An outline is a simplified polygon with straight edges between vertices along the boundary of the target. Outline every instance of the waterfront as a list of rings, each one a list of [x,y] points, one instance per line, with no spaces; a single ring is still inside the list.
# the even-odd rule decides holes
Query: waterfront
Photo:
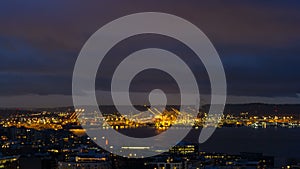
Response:
[[[208,141],[200,145],[200,151],[208,152],[212,152],[234,154],[238,154],[242,152],[264,153],[265,155],[274,156],[275,158],[275,166],[281,166],[285,164],[286,160],[291,159],[300,159],[300,128],[277,128],[273,127],[267,128],[260,128],[238,127],[224,127],[220,128],[217,128],[216,132],[212,136]],[[144,129],[130,129],[118,130],[127,135],[131,136],[148,137],[154,134],[155,130],[148,128],[146,133]],[[197,143],[198,137],[201,129],[194,129],[186,136],[185,141],[193,143]]]
[[[200,151],[215,152],[232,153],[236,154],[240,152],[260,152],[275,157],[275,166],[278,166],[284,164],[285,160],[291,158],[295,158],[300,159],[300,128],[252,128],[242,127],[240,128],[218,128],[212,137],[205,143],[200,145]],[[195,134],[191,134],[186,138],[189,140],[195,140]]]
[[[232,154],[238,154],[242,152],[262,153],[266,155],[273,156],[275,157],[275,166],[279,167],[283,165],[290,159],[295,159],[300,160],[300,145],[300,128],[278,128],[274,127],[266,128],[235,127],[234,127],[224,127],[220,128],[217,128],[216,132],[212,136],[208,141],[200,145],[200,151],[207,152],[225,153]],[[142,137],[149,137],[159,133],[152,128],[137,128],[133,129],[123,129],[118,131],[129,136]],[[187,136],[184,141],[192,143],[197,143],[198,137],[201,129],[193,129]],[[177,130],[182,130],[180,129],[174,129]]]

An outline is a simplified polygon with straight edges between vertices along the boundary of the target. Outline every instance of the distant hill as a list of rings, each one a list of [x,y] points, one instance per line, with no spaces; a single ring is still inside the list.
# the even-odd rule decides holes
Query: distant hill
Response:
[[[300,104],[268,104],[256,103],[252,103],[250,104],[228,104],[226,105],[224,110],[224,114],[230,114],[237,115],[241,113],[242,112],[248,112],[250,116],[251,115],[299,115],[300,118]],[[206,111],[206,113],[209,109],[209,105],[205,105],[203,106],[202,107],[202,111]]]
[[[268,104],[256,103],[253,103],[249,104],[228,104],[226,105],[224,110],[224,114],[229,114],[238,115],[242,112],[248,112],[250,116],[251,115],[292,115],[299,118],[300,120],[300,104]],[[65,111],[74,111],[73,107],[69,106],[69,107],[47,108],[26,109],[6,108],[0,108],[0,117],[4,118],[14,113],[26,113],[35,112],[48,111],[52,112]],[[106,113],[115,113],[117,110],[113,107],[115,106],[103,106],[99,108],[101,109],[100,110]],[[201,109],[201,111],[206,112],[210,111],[209,110],[210,105],[203,105]],[[146,110],[144,106],[134,106],[141,111],[145,111]],[[173,107],[177,107],[179,106],[175,106]]]

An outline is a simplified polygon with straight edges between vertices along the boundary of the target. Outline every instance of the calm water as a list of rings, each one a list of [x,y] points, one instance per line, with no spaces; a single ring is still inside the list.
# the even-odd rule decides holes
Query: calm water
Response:
[[[291,158],[295,158],[300,159],[300,128],[267,128],[265,129],[261,128],[257,129],[249,128],[221,128],[217,129],[213,136],[205,143],[200,145],[200,149],[204,151],[215,152],[236,153],[243,152],[258,152],[263,153],[267,155],[275,156],[275,161],[278,166],[284,163],[286,159]],[[191,134],[188,139],[193,138],[193,134]]]
[[[281,165],[285,163],[286,159],[293,158],[300,159],[300,128],[260,128],[256,129],[252,128],[240,127],[242,128],[218,128],[211,138],[206,142],[200,145],[200,149],[201,151],[225,153],[238,154],[241,152],[253,152],[262,153],[265,155],[270,155],[275,157],[275,165],[277,166]],[[145,135],[145,137],[153,135],[152,129],[146,129],[149,131],[145,133],[145,129],[140,131],[135,129],[130,129],[121,132],[131,136],[139,134],[139,136]],[[200,129],[191,131],[189,135],[186,137],[185,141],[193,142],[196,143],[199,135]]]

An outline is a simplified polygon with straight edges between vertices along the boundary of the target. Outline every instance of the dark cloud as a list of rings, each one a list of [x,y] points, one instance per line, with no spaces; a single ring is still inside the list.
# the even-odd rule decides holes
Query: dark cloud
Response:
[[[2,96],[12,95],[41,94],[46,95],[54,94],[71,95],[71,88],[72,72],[78,54],[85,41],[98,29],[110,21],[124,15],[138,12],[153,11],[171,13],[187,19],[199,27],[210,39],[219,53],[225,69],[228,80],[228,91],[230,95],[245,96],[259,96],[270,97],[293,96],[299,92],[300,82],[299,78],[300,72],[298,64],[300,60],[300,2],[295,0],[276,1],[263,1],[258,0],[244,1],[235,0],[223,1],[209,1],[205,2],[195,1],[184,2],[175,0],[157,1],[129,1],[123,0],[101,1],[92,1],[84,2],[76,0],[71,2],[65,1],[52,1],[42,2],[35,0],[22,2],[12,1],[1,2],[0,9],[0,20],[1,24],[0,31],[0,92]],[[204,71],[197,70],[197,65],[191,65],[201,76]],[[174,50],[183,52],[182,48],[174,45]],[[209,85],[205,82],[200,82],[204,87]],[[101,79],[104,85],[108,79]]]
[[[1,96],[21,95],[34,94],[46,95],[51,94],[63,94],[61,95],[70,94],[71,89],[72,83],[71,84],[72,77],[59,75],[33,74],[35,73],[13,73],[10,72],[6,73],[0,73]]]

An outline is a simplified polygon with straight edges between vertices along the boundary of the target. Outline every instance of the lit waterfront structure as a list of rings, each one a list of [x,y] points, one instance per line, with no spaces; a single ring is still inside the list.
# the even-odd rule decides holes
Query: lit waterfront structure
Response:
[[[122,129],[144,127],[154,127],[158,130],[166,130],[173,126],[183,127],[188,126],[192,126],[196,128],[201,127],[210,127],[214,125],[213,127],[238,127],[243,126],[256,128],[263,127],[261,128],[274,127],[290,127],[288,128],[300,127],[300,122],[299,118],[287,114],[269,115],[271,114],[252,115],[248,112],[240,112],[240,114],[235,114],[225,113],[222,117],[216,116],[208,116],[206,112],[201,110],[202,111],[195,110],[189,106],[181,108],[181,112],[177,108],[171,107],[166,108],[158,107],[145,107],[150,113],[145,113],[142,111],[135,114],[127,113],[127,116],[117,112],[103,113],[102,117],[99,112],[85,112],[85,109],[79,109],[64,111],[51,112],[47,111],[24,113],[20,113],[12,114],[8,117],[4,119],[1,119],[0,125],[6,128],[14,127],[19,128],[23,127],[28,129],[41,130],[45,130],[49,129],[56,130],[60,130],[76,128],[81,125],[102,129],[106,129],[111,127],[115,129]],[[194,117],[195,114],[199,114],[198,115]]]
[[[58,162],[58,169],[81,169],[85,168],[90,169],[110,169],[112,168],[110,160],[108,158],[109,155],[106,153],[98,154],[100,153],[95,153],[95,151],[86,151],[88,152],[84,152],[78,153],[74,156],[68,158],[68,160]]]

